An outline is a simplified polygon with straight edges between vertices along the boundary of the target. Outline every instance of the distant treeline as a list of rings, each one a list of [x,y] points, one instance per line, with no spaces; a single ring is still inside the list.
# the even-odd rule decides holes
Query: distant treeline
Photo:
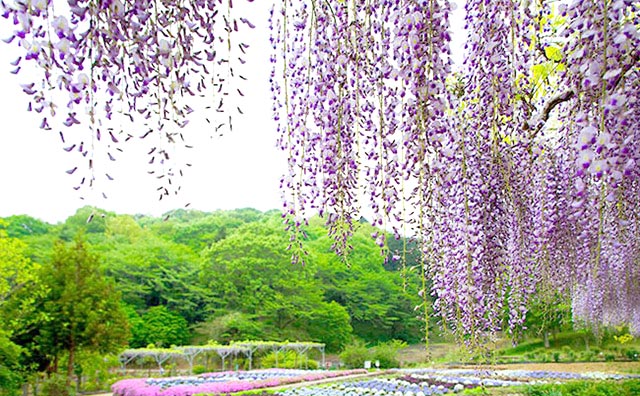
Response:
[[[64,222],[54,225],[23,215],[4,218],[0,224],[7,238],[21,241],[25,246],[23,254],[33,265],[46,266],[52,262],[57,241],[64,241],[69,247],[80,238],[87,251],[94,255],[103,274],[119,298],[126,320],[129,347],[165,346],[212,341],[226,343],[236,340],[309,340],[327,343],[328,350],[339,351],[355,337],[372,344],[393,339],[414,343],[420,341],[422,322],[416,316],[415,307],[420,304],[417,290],[423,286],[418,274],[410,269],[417,264],[409,246],[403,263],[396,258],[403,246],[403,241],[390,240],[392,251],[383,254],[370,235],[381,232],[362,219],[351,241],[353,249],[346,263],[331,251],[332,242],[320,218],[313,218],[306,227],[305,264],[293,264],[288,249],[289,237],[278,211],[262,212],[252,209],[243,209],[210,213],[192,210],[176,210],[159,217],[121,215],[85,206]]]

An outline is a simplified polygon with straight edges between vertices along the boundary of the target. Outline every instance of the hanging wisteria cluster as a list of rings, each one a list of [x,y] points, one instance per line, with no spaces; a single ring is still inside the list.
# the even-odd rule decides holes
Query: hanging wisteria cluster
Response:
[[[575,323],[591,326],[628,324],[633,333],[640,334],[640,252],[638,248],[640,131],[639,103],[640,5],[633,1],[565,1],[467,0],[465,7],[466,38],[464,64],[454,73],[450,50],[452,4],[447,0],[331,1],[287,1],[274,8],[271,16],[274,114],[279,123],[280,145],[289,155],[289,174],[284,177],[285,211],[296,240],[299,226],[310,209],[323,213],[334,235],[336,252],[348,252],[348,237],[364,206],[372,208],[374,225],[393,229],[395,234],[414,234],[421,240],[425,264],[432,278],[437,312],[450,327],[473,344],[479,335],[509,328],[516,336],[523,324],[531,296],[550,287],[572,297]],[[384,236],[374,235],[383,246]]]
[[[574,161],[573,198],[571,216],[576,221],[574,277],[576,281],[573,287],[573,314],[589,323],[619,324],[629,322],[636,335],[640,332],[640,276],[638,226],[639,205],[640,117],[640,38],[639,31],[640,5],[633,1],[605,1],[601,2],[578,2],[560,9],[561,15],[571,21],[562,35],[566,43],[563,49],[564,59],[567,69],[562,76],[562,82],[578,99],[572,102],[573,108],[560,114],[564,134],[569,134],[574,144],[566,159]]]
[[[125,141],[145,139],[148,152],[149,172],[159,179],[159,198],[179,190],[179,184],[171,182],[182,175],[184,163],[175,162],[171,155],[182,148],[190,148],[184,127],[188,124],[192,108],[184,99],[193,96],[206,97],[209,109],[224,116],[215,123],[216,129],[230,128],[232,122],[229,96],[244,96],[237,83],[246,78],[235,69],[244,63],[244,54],[248,44],[234,41],[234,35],[243,27],[254,27],[248,19],[232,15],[233,4],[231,0],[194,0],[184,1],[144,0],[69,0],[65,2],[50,0],[16,0],[8,4],[3,0],[0,4],[0,13],[14,25],[13,34],[4,40],[22,48],[24,55],[15,60],[13,73],[22,76],[35,66],[43,71],[41,80],[28,82],[22,85],[24,92],[32,97],[28,108],[42,115],[41,129],[58,130],[66,151],[76,153],[85,158],[67,173],[79,175],[77,190],[84,186],[93,186],[96,181],[113,179],[101,165],[114,161],[122,154]]]
[[[273,111],[279,134],[278,144],[288,155],[288,172],[282,179],[285,218],[289,227],[294,258],[303,253],[304,220],[316,212],[325,217],[339,254],[349,255],[349,237],[364,211],[379,228],[392,230],[395,236],[415,236],[423,253],[424,273],[432,278],[436,312],[443,323],[474,345],[479,336],[507,328],[517,337],[532,297],[548,289],[571,297],[575,322],[587,326],[627,324],[634,334],[640,334],[640,135],[640,3],[633,0],[466,0],[463,11],[466,36],[463,65],[453,65],[451,20],[456,4],[447,0],[284,0],[275,2],[270,14]],[[191,108],[183,97],[205,95],[211,111],[225,116],[211,128],[231,125],[228,97],[244,95],[235,83],[246,78],[233,68],[243,64],[247,44],[234,41],[236,32],[251,22],[233,14],[232,0],[70,0],[54,4],[53,0],[0,0],[2,15],[14,24],[14,35],[7,39],[25,51],[14,63],[16,75],[31,63],[44,71],[43,79],[25,84],[22,89],[32,97],[30,109],[42,114],[43,129],[57,128],[53,117],[59,113],[65,149],[88,158],[79,185],[89,185],[97,178],[96,164],[115,160],[126,141],[137,138],[149,139],[149,162],[164,184],[159,187],[161,196],[169,193],[172,178],[182,171],[171,159],[177,142],[182,145]],[[126,120],[143,120],[143,124],[121,127]],[[371,235],[384,247],[385,233]]]

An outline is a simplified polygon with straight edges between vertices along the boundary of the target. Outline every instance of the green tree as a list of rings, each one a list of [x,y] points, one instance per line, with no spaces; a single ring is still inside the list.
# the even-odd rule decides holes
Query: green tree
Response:
[[[147,346],[146,339],[146,331],[144,327],[144,323],[141,317],[137,312],[135,308],[127,304],[123,304],[123,308],[125,313],[127,317],[127,321],[129,326],[130,333],[128,341],[129,346],[134,348]]]
[[[157,235],[177,243],[185,245],[198,252],[225,238],[243,224],[257,221],[263,217],[263,213],[254,209],[247,208],[228,211],[218,211],[211,213],[182,209],[169,212],[164,216],[165,222],[158,219],[144,218],[140,220],[141,224],[150,228]]]
[[[420,330],[413,309],[417,304],[418,277],[412,274],[402,279],[400,267],[387,266],[370,234],[380,231],[363,221],[352,238],[353,249],[348,266],[334,255],[322,219],[313,218],[307,228],[309,254],[306,267],[291,265],[287,234],[276,211],[263,213],[250,208],[209,213],[190,210],[176,210],[161,218],[111,214],[96,208],[84,207],[62,224],[48,227],[47,234],[20,235],[24,252],[33,262],[44,263],[52,260],[55,241],[61,233],[66,239],[79,230],[85,230],[92,252],[99,254],[104,272],[112,280],[126,306],[131,332],[130,345],[143,347],[148,344],[142,316],[153,307],[162,306],[186,319],[203,340],[213,339],[219,342],[247,339],[311,340],[325,342],[329,349],[338,350],[347,343],[354,332],[371,344],[392,339],[400,339],[411,342],[419,340]],[[20,322],[25,326],[16,336],[29,352],[43,370],[49,362],[32,343],[38,329]],[[20,297],[28,302],[27,295]]]
[[[146,236],[147,234],[131,215],[117,215],[115,216],[110,216],[106,219],[105,230],[105,234],[110,243],[136,243]]]
[[[391,340],[389,341],[380,343],[375,346],[372,350],[372,360],[377,361],[380,368],[392,368],[400,366],[400,362],[398,359],[398,352],[402,349],[407,347],[407,344],[405,342],[397,340]]]
[[[80,233],[84,233],[89,242],[94,243],[99,242],[106,230],[106,218],[115,215],[105,210],[89,206],[85,206],[77,210],[75,214],[67,218],[65,222],[61,225],[59,237],[66,241],[71,241]]]
[[[0,396],[12,396],[17,395],[22,381],[21,373],[22,369],[20,362],[21,348],[10,340],[9,333],[8,333],[0,327]]]
[[[351,340],[353,331],[347,309],[334,301],[329,302],[324,302],[316,307],[312,313],[309,323],[308,332],[312,340],[319,340],[326,344],[327,349],[331,351],[339,351]]]
[[[79,236],[71,246],[67,246],[62,242],[57,243],[54,249],[52,261],[42,266],[39,276],[40,281],[48,291],[36,301],[37,318],[34,325],[24,328],[21,339],[32,337],[33,342],[28,345],[30,349],[39,353],[50,372],[58,373],[60,359],[64,354],[67,363],[66,372],[68,384],[76,367],[76,355],[80,350],[95,351],[103,353],[115,352],[125,344],[128,333],[126,317],[120,303],[120,296],[115,290],[113,283],[104,276],[100,268],[98,257],[90,252],[85,242]]]
[[[26,247],[25,243],[15,238],[11,238],[4,229],[0,228],[0,307],[20,289],[29,283],[35,280],[35,272],[39,267],[35,264],[24,255]],[[5,223],[0,219],[0,227]]]
[[[227,344],[235,340],[259,340],[264,339],[264,328],[262,323],[256,319],[254,315],[234,311],[220,316],[210,318],[210,319],[200,323],[195,327],[196,339],[202,343],[213,341],[223,344]]]
[[[367,348],[366,344],[361,340],[355,339],[353,342],[345,346],[344,350],[341,352],[340,357],[341,361],[349,368],[364,368],[364,362],[371,359],[372,355],[371,351]]]
[[[4,219],[6,225],[0,227],[4,227],[9,237],[20,238],[27,236],[40,235],[49,233],[53,227],[50,224],[26,215],[14,215]]]
[[[400,339],[409,342],[420,341],[420,321],[416,319],[413,308],[420,303],[417,295],[418,289],[418,278],[413,275],[408,282],[402,278],[401,272],[396,270],[386,270],[384,266],[384,258],[381,254],[380,249],[371,238],[371,234],[381,231],[365,223],[360,223],[351,240],[353,249],[348,258],[348,266],[337,257],[331,249],[332,239],[328,237],[319,217],[310,221],[307,231],[309,238],[308,246],[309,254],[308,262],[317,268],[315,275],[324,291],[327,300],[336,302],[347,309],[355,335],[371,343],[396,339]]]
[[[141,322],[133,329],[134,333],[132,337],[132,347],[145,347],[152,344],[158,347],[169,347],[173,345],[184,345],[188,343],[190,339],[190,334],[187,322],[182,316],[169,310],[164,306],[156,306],[149,309],[141,318]]]
[[[525,324],[528,333],[537,336],[542,337],[545,348],[550,348],[550,343],[549,335],[555,336],[564,329],[571,329],[571,310],[568,297],[552,291],[540,292],[535,298],[530,301]]]
[[[291,264],[290,253],[286,251],[287,236],[277,215],[270,214],[260,221],[245,224],[226,238],[214,244],[204,253],[205,259],[202,272],[204,285],[214,292],[212,311],[221,316],[231,312],[241,312],[261,322],[264,326],[266,338],[298,340],[312,338],[318,341],[327,341],[319,338],[328,335],[315,328],[323,326],[322,320],[329,320],[336,326],[331,344],[337,348],[350,336],[351,329],[344,311],[335,305],[330,304],[325,300],[322,286],[315,277],[315,266],[311,264],[304,266],[295,266]]]
[[[148,230],[137,230],[133,224],[121,225],[117,234],[116,227],[108,227],[109,233],[104,244],[99,247],[103,252],[106,274],[116,280],[116,287],[121,293],[126,304],[134,307],[139,314],[144,313],[148,308],[161,305],[166,306],[170,311],[177,312],[191,324],[204,320],[209,314],[207,307],[211,292],[199,283],[200,258],[188,247],[160,238]]]
[[[22,375],[26,368],[21,363],[23,349],[18,346],[12,338],[14,328],[19,328],[20,319],[29,315],[34,309],[35,298],[43,291],[35,285],[37,281],[36,274],[39,267],[24,255],[26,245],[18,239],[9,237],[4,228],[7,223],[0,219],[0,395],[12,395],[17,392],[22,381]],[[32,293],[21,293],[27,288],[31,289]]]

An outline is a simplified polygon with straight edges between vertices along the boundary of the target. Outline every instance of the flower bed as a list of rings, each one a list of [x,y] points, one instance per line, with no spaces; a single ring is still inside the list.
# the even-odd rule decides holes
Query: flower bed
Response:
[[[377,396],[423,396],[443,394],[452,390],[443,385],[427,384],[414,384],[398,379],[372,379],[364,381],[348,382],[321,387],[301,387],[289,389],[276,394],[279,396]]]
[[[364,374],[366,370],[330,371],[321,371],[272,369],[264,370],[233,372],[211,373],[194,376],[163,378],[150,378],[130,379],[119,381],[112,386],[113,396],[190,396],[198,394],[207,395],[215,395],[271,387],[306,381],[312,381],[355,374]]]
[[[378,378],[334,384],[328,386],[300,387],[280,392],[276,396],[421,396],[438,395],[478,387],[503,387],[530,384],[536,384],[570,380],[618,380],[636,378],[640,378],[638,375],[627,375],[596,373],[573,373],[542,371],[510,370],[451,370],[425,369],[423,370],[395,370],[401,377],[388,379]]]

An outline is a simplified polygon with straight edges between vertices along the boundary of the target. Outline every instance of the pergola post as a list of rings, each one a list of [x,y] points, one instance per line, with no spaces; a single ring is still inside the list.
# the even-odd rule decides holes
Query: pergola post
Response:
[[[204,351],[204,348],[194,347],[181,347],[180,350],[182,350],[183,354],[184,357],[187,361],[189,365],[189,373],[193,375],[193,363],[195,359],[198,355]]]
[[[121,364],[122,368],[122,372],[124,376],[126,373],[126,364],[130,362],[138,357],[135,353],[130,355],[124,353],[119,356],[119,360]]]
[[[154,354],[153,356],[157,364],[158,364],[159,370],[162,374],[164,371],[162,365],[165,361],[166,362],[172,355],[173,354],[160,352],[161,353]]]

